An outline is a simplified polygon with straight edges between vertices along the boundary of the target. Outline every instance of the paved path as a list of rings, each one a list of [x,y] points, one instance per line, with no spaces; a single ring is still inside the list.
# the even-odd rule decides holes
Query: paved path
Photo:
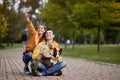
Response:
[[[64,57],[64,59],[65,59],[67,63],[67,67],[66,67],[61,71],[63,71],[63,75],[61,76],[39,76],[35,77],[31,75],[27,75],[23,74],[23,69],[24,65],[22,61],[22,51],[23,53],[22,49],[11,49],[9,50],[0,50],[0,80],[120,80],[120,65],[114,65],[102,64],[94,62],[87,61],[82,59],[78,59],[68,58]]]

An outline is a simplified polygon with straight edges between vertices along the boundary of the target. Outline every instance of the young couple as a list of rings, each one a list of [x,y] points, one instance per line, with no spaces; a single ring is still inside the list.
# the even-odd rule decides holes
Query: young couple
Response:
[[[55,48],[58,50],[59,50],[58,43],[53,40],[55,36],[54,32],[52,31],[54,30],[48,29],[47,30],[45,25],[39,25],[37,29],[37,32],[35,29],[32,23],[29,18],[30,14],[29,13],[25,13],[25,17],[27,22],[28,22],[28,28],[30,33],[30,37],[27,42],[26,46],[26,50],[23,54],[23,62],[25,63],[24,72],[25,74],[29,74],[30,72],[28,65],[31,60],[31,67],[33,75],[38,76],[45,76],[53,74],[57,75],[61,75],[62,74],[61,69],[65,67],[66,65],[65,61],[60,57],[59,61],[57,61],[57,63],[52,66],[53,67],[48,68],[42,63],[40,61],[41,58],[39,58],[39,54],[43,54],[44,53],[40,53],[40,46],[43,45],[43,44],[48,46],[51,45],[50,51],[53,52],[54,47]],[[44,57],[51,58],[50,54],[48,54],[43,56],[46,56]],[[38,66],[36,70],[32,68],[34,67],[34,65],[35,67],[37,62],[37,67]]]

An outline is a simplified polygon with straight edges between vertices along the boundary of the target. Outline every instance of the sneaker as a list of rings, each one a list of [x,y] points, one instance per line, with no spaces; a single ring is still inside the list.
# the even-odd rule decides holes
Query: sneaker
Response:
[[[62,71],[60,70],[52,74],[55,76],[61,76],[62,75]]]
[[[32,71],[32,74],[35,76],[42,76],[43,74],[41,72],[37,71]]]
[[[25,74],[29,74],[30,72],[28,67],[26,67],[25,69],[24,67],[24,72]]]

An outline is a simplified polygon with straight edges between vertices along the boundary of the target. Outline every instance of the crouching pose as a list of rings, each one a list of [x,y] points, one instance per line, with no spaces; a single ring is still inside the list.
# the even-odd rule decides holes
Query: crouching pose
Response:
[[[27,42],[26,47],[26,49],[23,53],[23,61],[25,64],[24,68],[24,72],[25,74],[29,74],[30,72],[28,65],[29,63],[32,59],[32,55],[33,51],[37,44],[41,42],[43,39],[43,35],[46,29],[46,26],[44,25],[39,25],[37,30],[35,30],[35,28],[33,24],[32,23],[29,18],[30,14],[27,12],[26,14],[25,12],[25,16],[27,23],[28,21],[28,29],[30,33],[30,37]]]
[[[33,52],[32,59],[33,59],[31,67],[32,69],[33,75],[37,76],[41,75],[45,76],[50,75],[52,75],[50,74],[60,76],[62,73],[61,69],[65,67],[66,66],[66,62],[64,60],[63,61],[61,56],[62,50],[63,49],[59,49],[58,44],[57,42],[53,41],[54,35],[54,34],[53,30],[50,29],[46,31],[45,36],[45,40],[44,40],[36,46],[36,47]]]

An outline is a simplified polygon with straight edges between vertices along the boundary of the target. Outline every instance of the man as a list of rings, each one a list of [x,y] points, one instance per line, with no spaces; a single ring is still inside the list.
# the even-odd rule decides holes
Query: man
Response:
[[[50,52],[53,52],[54,47],[55,48],[58,50],[59,50],[58,43],[53,40],[55,36],[53,30],[49,29],[48,29],[45,34],[45,40],[38,44],[34,50],[33,53],[32,57],[33,61],[31,67],[33,68],[38,61],[39,61],[37,70],[39,71],[36,72],[32,74],[36,76],[42,75],[45,76],[52,74],[56,72],[61,71],[61,69],[65,67],[66,66],[66,62],[62,60],[62,57],[60,57],[58,62],[50,68],[48,68],[43,64],[40,62],[41,58],[37,56],[41,55],[40,54],[45,56],[47,58],[51,58],[51,57],[48,52],[48,54],[41,53],[40,48],[41,45],[45,44],[49,46],[50,48]],[[59,75],[58,73],[57,75]],[[61,73],[60,74],[61,76]]]

